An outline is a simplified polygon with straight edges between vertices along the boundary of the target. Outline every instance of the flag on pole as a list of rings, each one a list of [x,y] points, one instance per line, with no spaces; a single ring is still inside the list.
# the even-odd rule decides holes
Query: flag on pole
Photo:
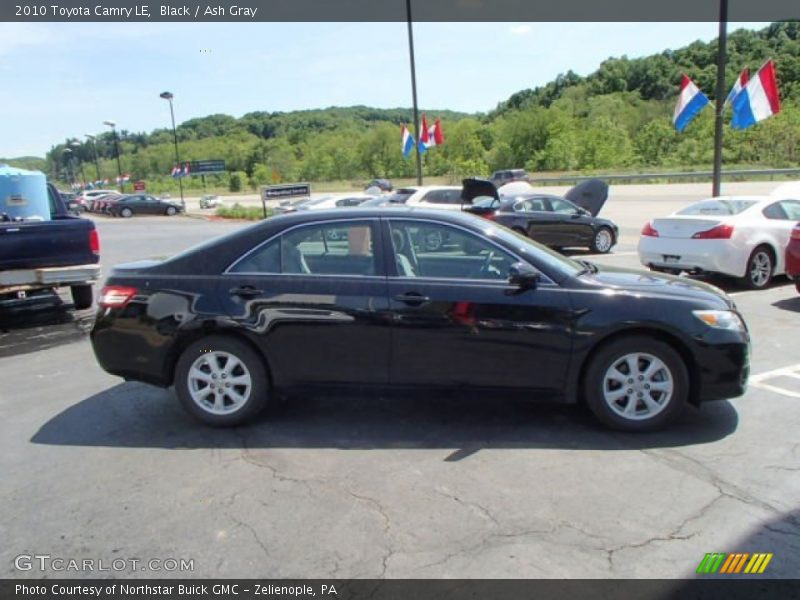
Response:
[[[426,117],[423,113],[422,120],[422,124],[420,129],[419,144],[419,149],[420,153],[424,153],[428,149],[429,145],[429,135],[427,122]]]
[[[749,81],[749,70],[746,68],[741,72],[725,101],[725,103],[732,103],[734,99]]]
[[[404,158],[409,157],[413,149],[414,143],[413,139],[405,124],[401,126],[402,142],[402,151]]]
[[[429,127],[428,131],[428,135],[429,139],[428,144],[429,147],[439,146],[443,144],[444,139],[441,127],[440,119],[437,118],[434,124]]]
[[[780,108],[780,102],[774,62],[769,59],[759,70],[755,77],[748,81],[744,88],[732,101],[733,113],[731,125],[734,129],[744,129],[779,112]]]
[[[678,132],[683,132],[693,118],[710,102],[706,95],[702,93],[696,85],[685,73],[682,77],[680,90],[673,116],[673,123]]]

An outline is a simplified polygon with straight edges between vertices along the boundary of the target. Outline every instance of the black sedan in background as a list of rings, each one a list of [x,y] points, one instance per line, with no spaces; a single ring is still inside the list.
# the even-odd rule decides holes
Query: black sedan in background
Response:
[[[584,401],[603,424],[623,430],[642,431],[663,427],[677,417],[687,404],[742,395],[748,376],[749,336],[734,303],[720,290],[703,283],[666,275],[608,267],[569,259],[507,229],[466,213],[402,208],[355,209],[307,211],[272,218],[205,243],[169,259],[116,265],[102,290],[91,340],[97,359],[106,371],[124,378],[174,387],[181,404],[193,415],[209,425],[237,425],[257,415],[275,395],[331,390],[438,392],[445,388],[463,393],[505,394],[562,402]],[[437,230],[450,241],[446,252],[428,252],[420,242],[420,231]]]
[[[108,206],[107,210],[108,214],[125,218],[129,218],[135,215],[163,215],[172,216],[182,211],[181,205],[168,199],[160,199],[150,195],[142,194],[123,195]]]
[[[585,247],[594,253],[608,253],[617,242],[619,235],[619,228],[614,222],[597,216],[608,198],[608,184],[599,180],[590,180],[573,187],[564,197],[539,193],[509,196],[498,195],[497,190],[486,180],[465,180],[462,194],[472,203],[463,210],[494,221],[529,237],[538,242],[554,248]]]

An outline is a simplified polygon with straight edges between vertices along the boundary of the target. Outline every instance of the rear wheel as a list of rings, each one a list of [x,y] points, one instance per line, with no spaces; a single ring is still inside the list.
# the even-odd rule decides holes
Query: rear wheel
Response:
[[[774,269],[774,262],[772,253],[767,246],[759,246],[753,251],[748,260],[745,275],[741,280],[744,286],[750,289],[762,289],[768,286],[771,280]]]
[[[602,227],[595,232],[595,233],[591,243],[590,248],[593,253],[599,253],[604,254],[610,251],[614,243],[614,236],[610,229],[606,227]]]
[[[175,379],[175,390],[182,405],[190,414],[207,425],[216,426],[234,426],[244,423],[262,411],[268,402],[268,383],[264,365],[260,357],[246,344],[238,340],[221,336],[210,336],[193,343],[183,352],[176,366]]]
[[[71,295],[76,309],[81,310],[86,309],[91,307],[93,302],[93,289],[91,285],[73,285],[71,288]]]
[[[600,349],[587,368],[584,384],[586,402],[599,421],[612,428],[632,432],[652,431],[664,427],[679,416],[687,403],[689,390],[689,378],[686,366],[680,355],[669,345],[661,341],[641,336],[632,336],[619,339]]]
[[[119,215],[124,218],[129,218],[133,216],[133,212],[130,208],[126,207],[124,207],[119,211]]]

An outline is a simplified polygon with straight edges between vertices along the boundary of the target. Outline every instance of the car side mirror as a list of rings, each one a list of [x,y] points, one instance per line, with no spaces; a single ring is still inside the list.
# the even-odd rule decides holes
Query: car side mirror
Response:
[[[518,262],[511,265],[509,269],[509,275],[508,280],[510,284],[518,286],[522,290],[536,289],[541,278],[541,273],[529,264],[521,262]]]

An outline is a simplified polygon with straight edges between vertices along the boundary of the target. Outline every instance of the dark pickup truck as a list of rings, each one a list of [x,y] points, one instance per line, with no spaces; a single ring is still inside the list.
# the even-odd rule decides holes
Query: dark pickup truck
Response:
[[[72,216],[56,188],[47,183],[51,221],[26,221],[0,220],[0,308],[10,308],[27,303],[39,296],[52,293],[53,288],[70,286],[75,309],[89,308],[93,301],[93,284],[100,276],[99,253],[99,238],[93,222],[87,219]]]

